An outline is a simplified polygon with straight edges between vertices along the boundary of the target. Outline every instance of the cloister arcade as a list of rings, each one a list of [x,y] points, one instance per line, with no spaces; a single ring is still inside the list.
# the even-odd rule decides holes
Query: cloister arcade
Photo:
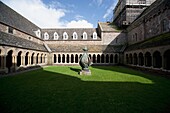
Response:
[[[46,65],[47,63],[47,55],[48,53],[37,51],[21,49],[11,48],[6,49],[8,48],[3,49],[5,48],[0,48],[0,73],[1,71],[4,72],[12,72],[17,70],[21,68],[21,67],[25,67],[25,68],[27,67],[41,65]]]
[[[92,63],[93,61],[93,64],[117,64],[119,61],[119,55],[117,53],[113,54],[115,53],[110,54],[112,53],[89,53],[89,56],[91,60]],[[76,66],[79,62],[79,59],[82,55],[82,53],[54,53],[52,59],[53,59],[53,63],[54,65],[57,64],[65,64],[65,65],[69,64],[73,65],[75,64]]]
[[[138,51],[133,51],[125,52],[125,63],[128,65],[141,67],[145,68],[149,68],[156,69],[165,70],[169,71],[170,69],[170,49],[146,49],[148,50]]]

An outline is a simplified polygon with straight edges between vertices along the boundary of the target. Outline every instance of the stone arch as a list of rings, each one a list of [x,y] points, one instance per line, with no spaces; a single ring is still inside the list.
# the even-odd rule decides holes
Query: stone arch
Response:
[[[113,63],[113,54],[111,54],[110,57],[110,63]]]
[[[97,63],[100,63],[100,55],[98,53],[97,58]]]
[[[29,52],[27,52],[25,56],[25,65],[28,65],[28,62],[29,58],[28,60],[29,54]]]
[[[114,58],[116,65],[118,62],[118,55],[116,53]]]
[[[43,63],[43,54],[42,52],[40,59],[40,63]]]
[[[91,59],[91,54],[89,54],[89,58]]]
[[[31,64],[34,64],[34,57],[35,53],[33,52],[31,56]]]
[[[126,56],[126,64],[129,64],[129,57],[127,53]]]
[[[96,63],[96,56],[97,55],[93,54],[93,63]]]
[[[150,67],[152,64],[152,60],[151,53],[150,52],[146,52],[145,55],[145,65],[146,67]]]
[[[136,65],[138,64],[138,60],[137,53],[134,53],[133,56],[134,61],[133,64]]]
[[[47,60],[47,54],[45,54],[44,57],[44,63],[48,63],[47,62],[46,58]]]
[[[170,48],[168,51],[167,49],[164,53],[164,69],[169,70],[170,70]]]
[[[63,53],[62,58],[62,63],[65,63],[65,55]]]
[[[9,50],[7,53],[6,60],[6,67],[8,68],[8,72],[11,72],[11,68],[13,64],[12,59],[13,50]]]
[[[2,51],[0,47],[0,70],[2,67]]]
[[[76,53],[75,58],[75,63],[78,63],[78,55]]]
[[[69,54],[67,54],[67,59],[66,57],[67,61],[65,62],[69,63],[69,57],[70,59]]]
[[[61,56],[62,55],[58,54],[58,63],[61,63]]]
[[[109,63],[109,55],[107,53],[106,58],[106,63]]]
[[[21,57],[22,51],[19,51],[17,57],[17,66],[20,67],[21,63],[22,55]]]
[[[142,52],[140,52],[138,58],[139,56],[138,60],[139,58],[139,66],[143,66],[144,64],[144,57]]]
[[[71,63],[74,63],[74,56],[75,55],[71,54]]]
[[[54,63],[58,62],[57,61],[57,58],[55,53],[54,55]]]
[[[103,53],[101,56],[101,63],[104,63],[105,59],[104,61],[105,57]]]
[[[40,63],[39,62],[39,53],[37,53],[36,60],[36,64]]]
[[[129,55],[129,64],[133,64],[133,58],[131,52]]]
[[[153,54],[153,67],[156,68],[161,68],[162,66],[162,60],[161,53],[159,51],[155,51]]]

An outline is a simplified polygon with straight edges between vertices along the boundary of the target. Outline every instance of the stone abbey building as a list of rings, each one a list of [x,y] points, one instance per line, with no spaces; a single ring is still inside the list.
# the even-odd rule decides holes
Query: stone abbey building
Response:
[[[0,74],[18,71],[31,68],[38,66],[49,65],[78,65],[79,59],[82,54],[82,49],[86,46],[89,50],[89,55],[94,65],[112,65],[121,64],[143,68],[164,71],[170,71],[170,0],[157,0],[154,2],[152,4],[146,7],[137,15],[133,21],[128,22],[127,27],[123,29],[119,29],[113,24],[116,24],[121,27],[122,25],[116,20],[122,20],[117,18],[121,17],[122,13],[115,11],[116,15],[115,19],[112,23],[104,22],[99,22],[97,28],[82,28],[42,29],[37,26],[4,4],[5,3],[0,2]],[[118,4],[115,10],[119,8],[119,4],[123,0],[119,0]],[[143,2],[148,0],[138,0]]]

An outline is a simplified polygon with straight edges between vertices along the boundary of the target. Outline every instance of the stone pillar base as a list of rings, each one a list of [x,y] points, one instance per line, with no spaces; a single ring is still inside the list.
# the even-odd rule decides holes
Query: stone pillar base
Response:
[[[91,71],[89,70],[81,70],[79,73],[79,75],[91,75]]]

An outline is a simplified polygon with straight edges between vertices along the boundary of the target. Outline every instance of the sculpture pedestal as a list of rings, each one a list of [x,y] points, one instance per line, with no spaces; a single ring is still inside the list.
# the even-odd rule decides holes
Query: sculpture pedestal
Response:
[[[79,73],[79,75],[91,75],[91,71],[89,70],[81,70]]]

